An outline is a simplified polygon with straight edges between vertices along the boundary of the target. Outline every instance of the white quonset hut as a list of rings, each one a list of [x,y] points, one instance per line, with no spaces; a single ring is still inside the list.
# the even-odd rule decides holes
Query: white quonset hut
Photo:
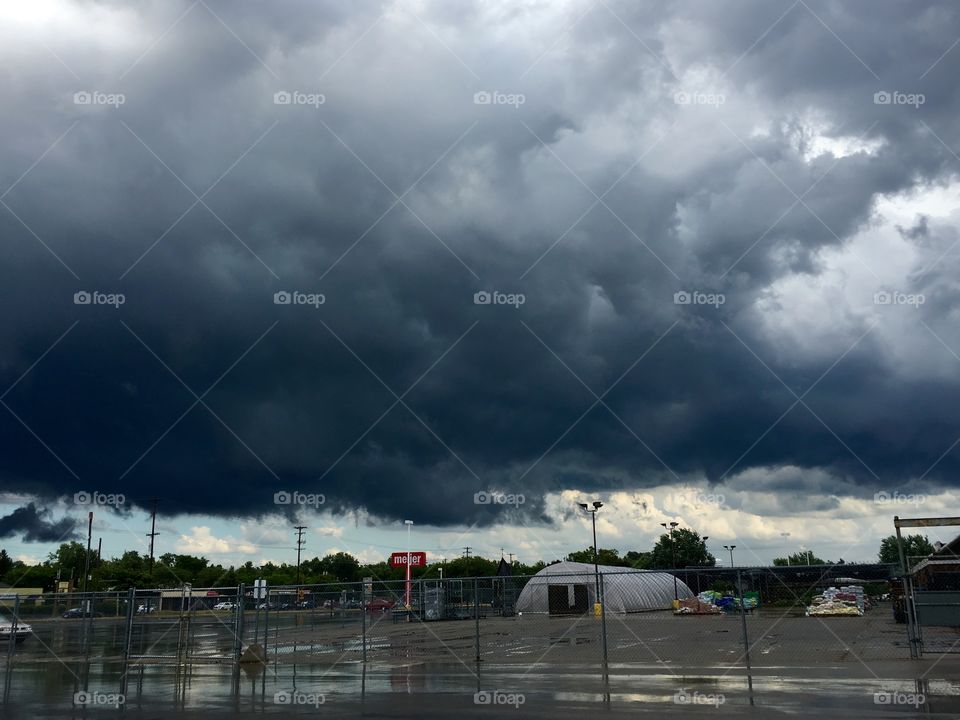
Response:
[[[516,603],[516,611],[524,613],[540,613],[553,615],[580,614],[592,611],[596,596],[596,584],[593,564],[570,562],[561,562],[546,567],[531,578],[523,589]],[[624,613],[666,609],[671,608],[675,590],[673,575],[665,572],[647,571],[615,566],[599,566],[599,573],[602,579],[608,612]],[[677,578],[676,591],[680,599],[691,598],[695,595],[686,584]]]

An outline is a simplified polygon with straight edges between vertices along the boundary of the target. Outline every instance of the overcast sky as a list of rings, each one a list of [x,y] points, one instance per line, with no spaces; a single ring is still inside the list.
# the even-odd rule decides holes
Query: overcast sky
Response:
[[[960,514],[960,316],[958,222],[960,11],[954,2],[629,2],[624,0],[403,2],[34,0],[0,5],[0,295],[5,309],[0,325],[0,543],[17,557],[37,558],[86,528],[85,494],[123,495],[123,505],[94,507],[106,554],[145,547],[150,497],[161,497],[159,552],[195,552],[222,562],[293,560],[293,520],[309,525],[308,555],[340,548],[372,561],[406,545],[402,519],[414,519],[417,541],[433,557],[506,550],[528,561],[557,558],[588,543],[588,520],[574,511],[578,499],[603,499],[598,528],[602,546],[646,549],[667,520],[707,533],[713,551],[732,541],[752,564],[804,546],[833,559],[872,559],[894,516]]]

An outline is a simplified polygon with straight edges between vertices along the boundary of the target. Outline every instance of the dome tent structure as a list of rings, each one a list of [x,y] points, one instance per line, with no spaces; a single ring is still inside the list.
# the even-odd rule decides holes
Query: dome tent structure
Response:
[[[516,611],[524,613],[577,614],[591,611],[596,600],[596,588],[594,566],[587,563],[561,562],[545,567],[530,579],[524,587],[516,603]],[[608,612],[625,613],[669,609],[674,599],[674,575],[664,572],[637,570],[629,567],[599,566],[598,570],[602,580]],[[691,598],[695,595],[685,583],[677,578],[676,589],[680,599]]]

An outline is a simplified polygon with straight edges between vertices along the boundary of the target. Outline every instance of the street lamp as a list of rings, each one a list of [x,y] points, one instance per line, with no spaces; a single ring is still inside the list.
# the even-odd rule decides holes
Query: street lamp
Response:
[[[601,622],[601,634],[604,672],[606,673],[608,653],[605,614],[605,602],[602,594],[598,566],[598,553],[596,535],[596,513],[604,504],[599,501],[592,502],[592,509],[585,503],[579,503],[579,506],[585,511],[591,514],[592,523],[595,579],[595,614],[599,604],[599,615]]]
[[[604,504],[599,501],[594,501],[592,510],[585,502],[578,505],[585,511],[591,514],[593,535],[593,554],[595,570],[595,595],[597,603],[602,603],[601,596],[598,566],[598,555],[596,535],[596,525],[595,521],[596,513]]]
[[[674,529],[680,524],[674,521],[669,523],[669,534],[671,550],[671,563],[673,566],[673,572],[675,596],[675,600],[678,600],[678,582],[676,574],[676,561],[675,546],[673,534]],[[668,523],[659,523],[666,529],[668,528]]]
[[[406,569],[405,596],[405,606],[408,611],[411,607],[411,529],[413,524],[413,520],[404,520],[407,530],[407,546]]]
[[[787,565],[790,566],[791,564],[790,559],[789,546],[787,546],[788,548],[788,552],[786,553]],[[788,532],[783,532],[779,534],[782,536],[780,537],[789,538],[791,534]]]
[[[723,545],[724,549],[728,550],[730,554],[730,564],[731,568],[734,566],[733,551],[736,547],[736,545]]]

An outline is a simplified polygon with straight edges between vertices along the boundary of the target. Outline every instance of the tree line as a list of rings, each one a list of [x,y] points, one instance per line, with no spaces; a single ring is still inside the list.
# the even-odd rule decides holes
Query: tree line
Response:
[[[162,554],[151,564],[148,557],[131,550],[115,558],[103,559],[92,553],[87,590],[122,590],[132,587],[148,588],[175,587],[188,583],[198,587],[234,587],[263,578],[271,585],[294,585],[297,578],[297,566],[290,563],[255,565],[249,561],[239,566],[224,566],[202,557],[170,553]],[[617,549],[597,548],[597,564],[640,569],[660,569],[716,566],[716,558],[707,550],[706,543],[696,531],[680,528],[660,536],[651,551],[630,550],[622,554]],[[55,591],[58,581],[73,581],[74,590],[83,590],[84,569],[87,561],[85,545],[75,541],[62,544],[44,560],[34,565],[11,559],[5,549],[0,549],[0,584],[21,587],[39,587],[46,591]],[[385,561],[365,565],[348,553],[339,552],[303,560],[300,569],[301,584],[342,584],[359,582],[366,576],[380,581],[399,581],[405,578],[404,568],[391,566]],[[413,578],[455,578],[492,576],[497,574],[500,561],[471,555],[412,569]],[[824,560],[811,551],[802,550],[787,556],[774,558],[773,565],[844,564],[842,557],[836,561]],[[904,538],[905,553],[910,558],[925,557],[935,550],[925,535],[911,535]],[[899,564],[895,535],[882,539],[878,557],[880,562]],[[560,559],[530,563],[514,562],[510,569],[514,576],[532,575]],[[563,560],[593,564],[593,546],[567,554]]]

